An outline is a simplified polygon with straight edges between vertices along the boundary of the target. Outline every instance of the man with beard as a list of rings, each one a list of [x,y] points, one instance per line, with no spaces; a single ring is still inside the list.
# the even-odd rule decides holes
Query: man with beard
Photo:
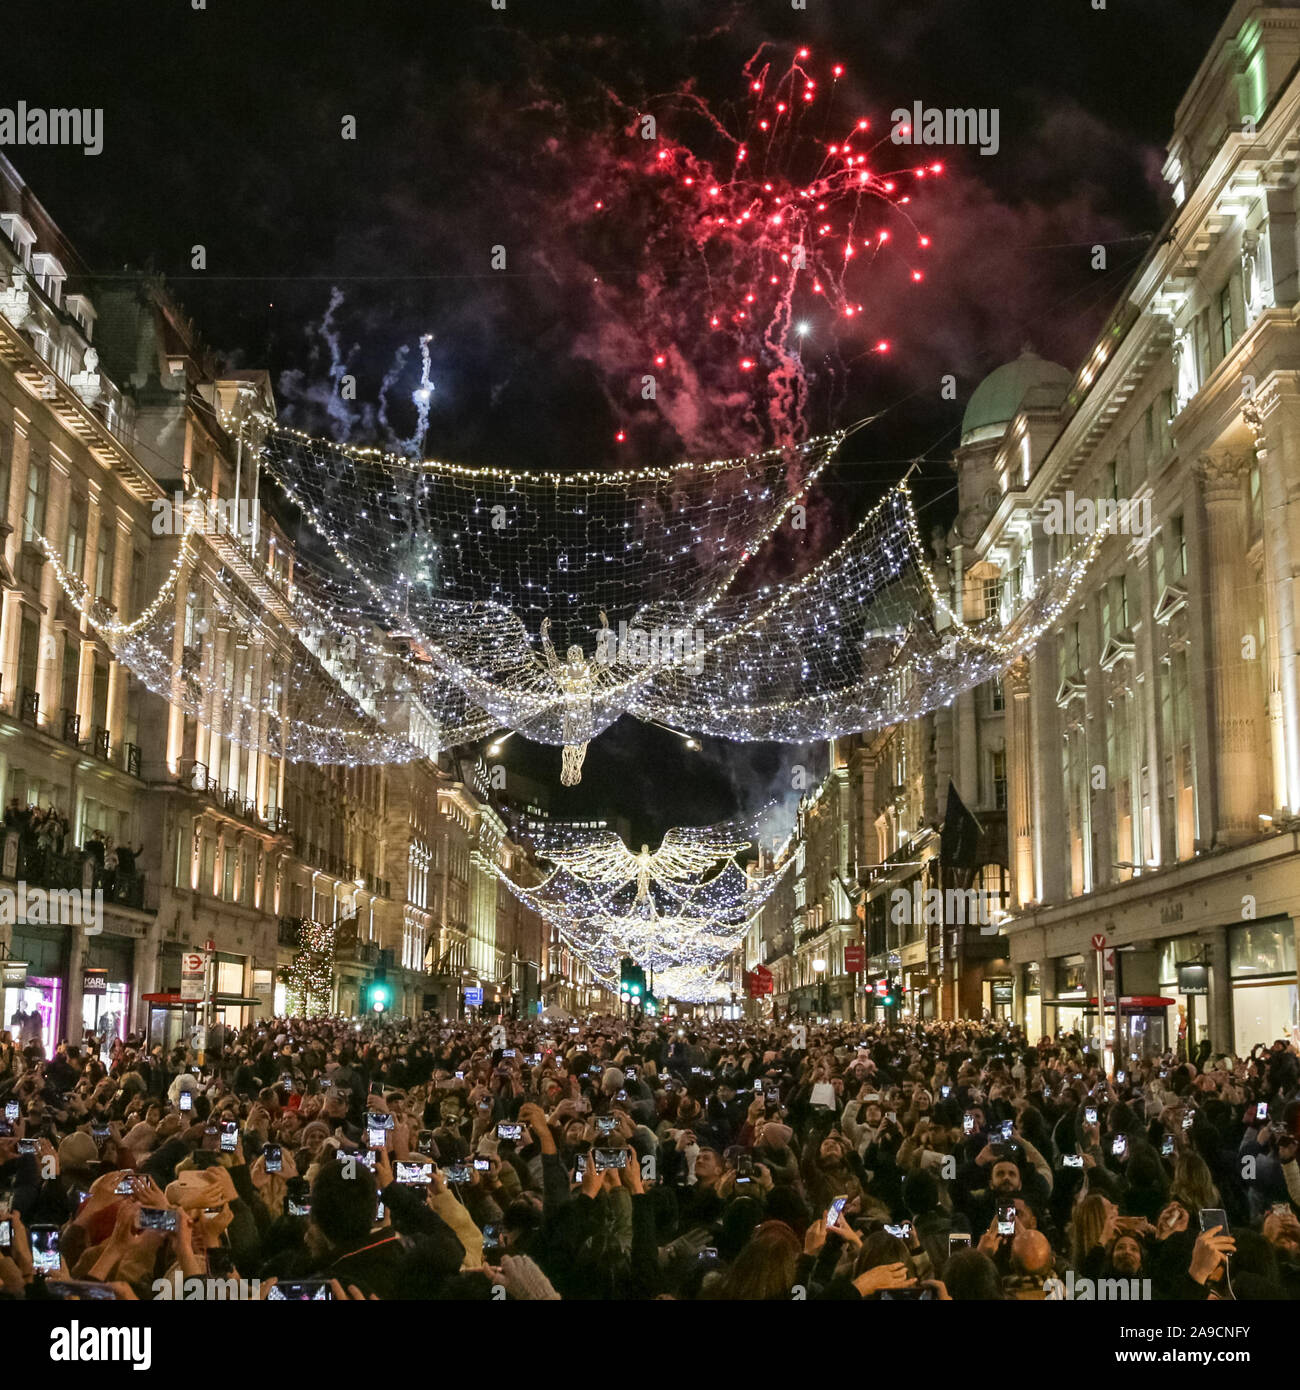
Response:
[[[1027,1190],[1020,1166],[1004,1145],[997,1145],[990,1165],[968,1165],[958,1175],[958,1190],[954,1195],[954,1206],[966,1215],[972,1231],[985,1230],[995,1219],[1000,1205],[1022,1200],[1035,1218],[1034,1224],[1041,1230],[1045,1224],[1044,1211],[1031,1186]],[[987,1186],[976,1187],[980,1176],[987,1170]]]

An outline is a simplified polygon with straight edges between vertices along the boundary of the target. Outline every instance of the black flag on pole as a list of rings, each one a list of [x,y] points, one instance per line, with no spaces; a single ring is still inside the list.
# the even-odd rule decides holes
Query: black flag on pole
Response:
[[[968,886],[978,865],[978,844],[982,831],[982,826],[961,800],[954,783],[950,780],[948,789],[946,809],[940,837],[940,866],[952,870],[958,886]]]

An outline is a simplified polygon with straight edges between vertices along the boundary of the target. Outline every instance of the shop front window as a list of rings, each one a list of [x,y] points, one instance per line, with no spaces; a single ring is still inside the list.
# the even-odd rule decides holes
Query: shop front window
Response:
[[[1230,933],[1230,964],[1232,977],[1263,977],[1284,974],[1294,975],[1296,971],[1295,927],[1288,921],[1283,923],[1254,923],[1233,928]]]
[[[1266,984],[1236,985],[1233,992],[1234,1051],[1245,1057],[1257,1043],[1269,1044],[1278,1039],[1295,1041],[1300,1030],[1300,1005],[1296,980]]]
[[[101,1053],[107,1054],[114,1040],[124,1040],[128,1030],[130,988],[126,983],[110,983],[103,994],[83,994],[83,1026],[86,1033],[92,1035],[98,1040]]]
[[[4,1016],[7,1028],[16,1043],[23,1045],[39,1041],[46,1057],[52,1057],[59,1040],[63,981],[57,978],[28,975],[25,985],[9,987],[4,990]]]
[[[1056,963],[1056,986],[1058,994],[1069,994],[1086,991],[1088,987],[1087,972],[1087,962],[1081,954],[1060,959]]]

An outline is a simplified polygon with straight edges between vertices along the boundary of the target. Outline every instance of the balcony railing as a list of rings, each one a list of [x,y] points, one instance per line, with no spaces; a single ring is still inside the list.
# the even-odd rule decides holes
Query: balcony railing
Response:
[[[73,710],[65,710],[63,715],[62,728],[62,738],[64,742],[76,744],[80,741],[80,715]]]
[[[175,784],[207,797],[222,810],[249,823],[279,834],[287,834],[289,823],[282,810],[268,806],[260,814],[255,801],[242,797],[236,788],[222,788],[205,763],[186,759],[181,764],[175,779]],[[140,751],[134,744],[127,744],[127,770],[132,771],[130,750],[135,750],[135,768],[139,767]]]
[[[380,951],[378,943],[371,941],[357,941],[348,946],[336,949],[336,960],[346,963],[350,963],[373,966],[378,962]]]
[[[39,695],[37,691],[29,687],[23,687],[20,693],[19,710],[20,721],[33,725],[37,723],[39,703]]]
[[[110,731],[106,728],[96,727],[89,747],[94,756],[106,761],[110,761],[111,745]]]
[[[105,902],[145,911],[158,911],[156,886],[149,883],[147,876],[135,869],[125,870],[110,863],[100,864],[96,856],[83,849],[58,850],[55,845],[10,827],[0,830],[0,876],[26,882],[29,886],[54,891],[97,890],[103,891]]]

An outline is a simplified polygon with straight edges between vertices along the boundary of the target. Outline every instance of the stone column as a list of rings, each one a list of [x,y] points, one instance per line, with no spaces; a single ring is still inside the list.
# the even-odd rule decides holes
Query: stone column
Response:
[[[1006,677],[1009,769],[1009,797],[1008,820],[1011,840],[1010,849],[1013,876],[1013,900],[1018,908],[1037,897],[1034,871],[1032,761],[1029,699],[1030,695],[1029,669],[1027,661],[1021,657],[1007,670]]]
[[[1207,520],[1208,566],[1212,655],[1210,664],[1217,789],[1214,837],[1220,842],[1240,840],[1257,833],[1259,804],[1258,725],[1255,676],[1260,655],[1253,647],[1258,635],[1251,629],[1241,589],[1249,580],[1244,563],[1247,547],[1243,483],[1247,460],[1226,454],[1201,457],[1200,467]]]
[[[19,590],[12,589],[4,592],[2,614],[0,614],[0,698],[17,712],[16,700],[19,677],[20,642],[23,611],[22,595]]]
[[[1300,673],[1298,669],[1292,507],[1289,498],[1288,460],[1294,458],[1296,439],[1296,400],[1290,396],[1265,429],[1264,405],[1254,400],[1243,403],[1242,415],[1253,436],[1263,495],[1264,573],[1269,632],[1273,637],[1273,668],[1270,681],[1269,714],[1274,770],[1273,804],[1294,814],[1300,810]],[[1270,458],[1270,431],[1275,436]]]
[[[83,637],[80,643],[80,658],[77,697],[77,710],[80,722],[80,738],[84,741],[93,740],[93,710],[95,665],[97,648],[95,640],[89,637]]]
[[[40,635],[36,682],[39,726],[58,737],[61,731],[54,728],[58,695],[59,650],[63,636],[54,627],[54,617],[63,592],[52,564],[46,563],[42,570],[40,594],[43,611],[40,617]],[[69,474],[63,465],[51,454],[49,469],[49,488],[45,524],[45,537],[56,553],[61,553],[66,537],[70,486]]]
[[[1209,997],[1203,1002],[1208,1008],[1208,1033],[1215,1052],[1233,1052],[1233,1030],[1232,989],[1229,964],[1228,931],[1227,927],[1218,927],[1199,934],[1199,942],[1206,947],[1210,966]]]
[[[85,962],[85,936],[83,926],[74,923],[66,927],[69,933],[68,970],[64,1027],[64,1036],[79,1043],[83,1030],[83,969]]]

